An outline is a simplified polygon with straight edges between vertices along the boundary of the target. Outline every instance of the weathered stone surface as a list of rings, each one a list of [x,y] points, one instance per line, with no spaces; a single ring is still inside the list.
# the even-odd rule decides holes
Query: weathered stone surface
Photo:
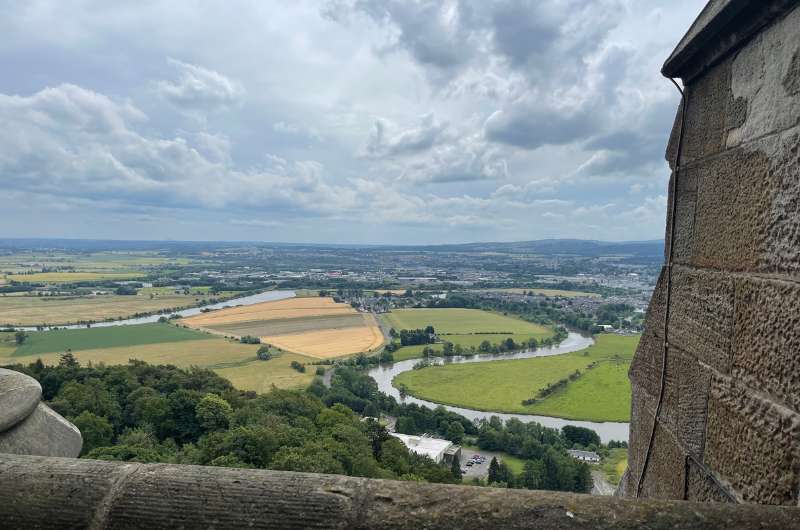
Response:
[[[39,403],[35,410],[24,420],[11,429],[0,434],[0,453],[73,457],[78,457],[82,446],[82,438],[78,429],[43,403]]]
[[[756,184],[768,190],[769,202],[757,220],[757,228],[759,237],[750,243],[759,246],[758,272],[790,275],[796,277],[800,276],[800,177],[800,125],[783,133],[777,137],[766,139],[758,143],[764,152],[770,153],[770,166],[768,179]]]
[[[684,351],[689,352],[699,360],[722,373],[729,373],[730,369],[731,345],[733,322],[734,283],[729,276],[714,272],[698,270],[677,266],[673,268],[671,304],[668,341]]]
[[[652,452],[641,490],[641,497],[668,499],[683,499],[684,495],[685,469],[685,455],[671,432],[660,422],[656,428],[653,446],[658,449]]]
[[[796,38],[800,22],[800,10],[794,10],[751,41],[737,54],[731,66],[731,91],[734,98],[746,101],[748,107],[746,119],[727,135],[727,147],[734,147],[767,135],[785,130],[800,123],[800,100],[796,96],[800,86],[800,66],[797,58],[800,53],[800,39]]]
[[[735,312],[735,338],[733,350],[733,375],[740,381],[755,389],[760,389],[796,411],[800,411],[800,285],[790,282],[752,278],[745,278],[737,282]]]
[[[759,243],[765,239],[759,220],[769,208],[771,200],[770,187],[766,185],[768,179],[769,159],[766,153],[758,149],[748,149],[729,151],[718,157],[698,163],[695,167],[699,177],[693,229],[693,265],[733,271],[755,271],[758,260]]]
[[[790,528],[797,522],[798,508],[689,503],[678,501],[624,499],[555,492],[497,489],[285,472],[155,464],[142,464],[4,455],[0,459],[0,521],[9,528],[234,528],[449,529],[576,529],[622,529],[781,528]]]
[[[740,497],[747,502],[770,504],[796,505],[800,478],[800,416],[761,397],[751,390],[735,383],[732,379],[715,374],[712,379],[709,406],[707,436],[703,463],[730,483]]]
[[[697,185],[696,172],[691,168],[681,169],[678,175],[678,198],[675,202],[675,238],[672,237],[672,209],[667,204],[667,220],[665,254],[665,259],[669,261],[669,241],[673,242],[672,258],[673,262],[687,264],[691,262],[694,243],[694,224],[695,208],[697,201],[697,195],[694,191]],[[669,197],[671,202],[675,184],[675,175],[674,171],[670,183]]]
[[[729,58],[714,67],[695,83],[685,88],[687,97],[686,114],[684,126],[684,138],[680,164],[684,165],[692,161],[707,157],[722,151],[725,147],[726,129],[726,111],[730,98],[730,81],[731,59]]]
[[[0,368],[0,433],[8,430],[30,415],[37,406],[41,398],[42,388],[36,380],[19,372]]]
[[[703,453],[707,420],[707,409],[710,390],[711,370],[700,363],[693,357],[677,349],[670,349],[669,366],[675,366],[678,396],[676,409],[677,421],[676,435],[681,446],[686,453],[700,459]]]
[[[702,468],[689,459],[687,469],[686,500],[704,502],[713,502],[730,503],[734,502],[732,495],[713,480],[709,473],[702,469]]]

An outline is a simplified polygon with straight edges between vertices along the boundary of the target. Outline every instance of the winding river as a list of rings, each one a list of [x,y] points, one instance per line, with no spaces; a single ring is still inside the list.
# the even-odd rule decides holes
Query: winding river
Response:
[[[545,426],[559,429],[566,425],[571,425],[589,428],[597,432],[604,444],[611,440],[628,440],[629,424],[620,422],[597,422],[572,420],[538,415],[489,412],[444,405],[410,396],[401,399],[399,391],[392,385],[392,380],[399,374],[412,369],[419,359],[411,359],[371,369],[368,373],[376,382],[380,391],[392,396],[404,403],[414,403],[432,408],[440,406],[473,420],[496,416],[504,420],[515,418],[524,422],[536,422]],[[559,346],[538,349],[534,351],[524,351],[511,354],[483,354],[470,357],[456,356],[447,359],[435,358],[436,363],[461,363],[488,362],[500,360],[531,358],[564,354],[585,348],[594,343],[593,339],[571,332]]]
[[[281,300],[294,297],[296,292],[289,290],[273,290],[238,298],[230,299],[226,301],[207,305],[200,307],[194,307],[176,311],[165,314],[155,314],[147,316],[102,322],[92,323],[90,327],[94,328],[153,323],[158,321],[162,316],[176,314],[182,317],[187,317],[197,315],[206,309],[212,310],[235,306],[250,305],[263,302]],[[86,324],[73,324],[75,325],[57,326],[52,326],[61,329],[79,329],[86,328]],[[37,327],[19,327],[15,328],[27,331],[36,331]],[[47,329],[53,329],[49,327]]]

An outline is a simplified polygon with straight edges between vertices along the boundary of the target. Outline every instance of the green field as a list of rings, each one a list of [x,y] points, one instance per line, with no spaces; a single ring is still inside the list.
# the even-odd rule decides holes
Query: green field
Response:
[[[382,316],[385,326],[392,327],[396,330],[424,328],[428,325],[432,325],[442,340],[468,348],[473,346],[477,348],[484,340],[496,345],[510,337],[517,343],[522,343],[532,338],[539,340],[552,336],[554,332],[550,328],[513,317],[487,311],[472,309],[452,308],[448,309],[397,309]],[[394,359],[398,361],[421,357],[425,345],[403,346],[394,353]],[[443,344],[431,344],[430,348],[436,352],[441,352]]]
[[[517,360],[507,360],[437,366],[401,373],[394,381],[395,386],[404,384],[409,394],[435,402],[480,410],[544,415],[579,420],[602,421],[629,421],[631,388],[627,376],[629,364],[639,340],[639,336],[598,335],[596,344],[584,350],[556,356]],[[568,376],[578,369],[584,375],[533,405],[521,405],[523,400],[533,397],[539,390]],[[600,365],[588,371],[585,367],[596,360]]]
[[[14,356],[25,356],[55,352],[62,352],[68,349],[75,350],[87,350],[183,341],[210,339],[210,335],[192,330],[165,324],[154,323],[129,326],[119,326],[85,329],[55,330],[51,331],[31,332],[27,340],[14,351]]]

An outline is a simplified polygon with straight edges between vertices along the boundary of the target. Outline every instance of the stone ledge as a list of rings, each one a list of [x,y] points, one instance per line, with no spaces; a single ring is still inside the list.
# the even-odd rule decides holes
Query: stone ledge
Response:
[[[800,5],[799,0],[775,0],[763,1],[741,0],[711,0],[705,7],[662,67],[661,73],[670,78],[681,77],[686,81],[698,76],[733,50],[739,47],[767,24]]]
[[[534,528],[665,529],[684,528],[793,528],[800,517],[799,508],[655,500],[637,500],[541,491],[511,490],[369,479],[316,474],[160,464],[142,464],[0,454],[0,520],[9,527],[182,528],[338,528],[440,529]]]

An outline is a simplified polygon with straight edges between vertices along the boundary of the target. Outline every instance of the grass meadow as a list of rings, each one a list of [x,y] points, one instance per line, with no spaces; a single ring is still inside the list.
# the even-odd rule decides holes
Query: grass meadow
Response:
[[[191,330],[163,324],[145,324],[134,326],[120,326],[79,330],[65,330],[31,333],[29,340],[18,349],[15,343],[13,333],[0,333],[0,366],[20,363],[25,365],[40,358],[45,364],[57,364],[60,356],[71,344],[73,355],[84,365],[88,363],[113,365],[126,364],[131,358],[154,364],[170,364],[182,367],[197,366],[211,369],[232,382],[238,389],[266,392],[273,386],[294,389],[308,387],[314,376],[313,366],[303,374],[291,368],[291,361],[297,361],[304,365],[315,360],[302,355],[278,351],[276,356],[268,361],[256,360],[257,345],[244,344]]]
[[[155,323],[127,326],[120,326],[31,332],[25,342],[15,350],[14,356],[23,356],[72,350],[88,350],[92,349],[136,346],[150,344],[205,340],[211,337],[207,334],[167,324]]]
[[[146,276],[141,272],[45,272],[43,273],[21,274],[13,274],[6,277],[10,281],[14,281],[22,283],[67,283],[85,281],[116,280],[132,280]]]
[[[548,327],[522,320],[518,318],[491,312],[473,309],[449,308],[445,309],[400,309],[381,316],[386,327],[392,327],[396,330],[424,328],[428,325],[432,325],[442,340],[468,348],[472,346],[477,348],[485,339],[494,344],[498,344],[510,336],[516,343],[522,343],[532,338],[539,340],[552,336],[554,331]],[[399,348],[394,354],[394,359],[398,361],[422,357],[422,351],[426,345],[414,345]],[[441,352],[443,344],[431,344],[430,348],[437,352]]]
[[[600,421],[629,421],[631,393],[627,373],[631,359],[639,340],[638,336],[603,335],[597,336],[597,342],[587,349],[562,355],[518,360],[506,360],[438,366],[405,372],[395,378],[394,385],[404,384],[411,395],[440,403],[488,411],[536,414],[579,420]],[[539,390],[568,376],[576,370],[580,370],[583,376],[533,405],[523,405],[521,401],[534,397]],[[591,370],[585,368],[594,361],[599,361],[599,366]]]

